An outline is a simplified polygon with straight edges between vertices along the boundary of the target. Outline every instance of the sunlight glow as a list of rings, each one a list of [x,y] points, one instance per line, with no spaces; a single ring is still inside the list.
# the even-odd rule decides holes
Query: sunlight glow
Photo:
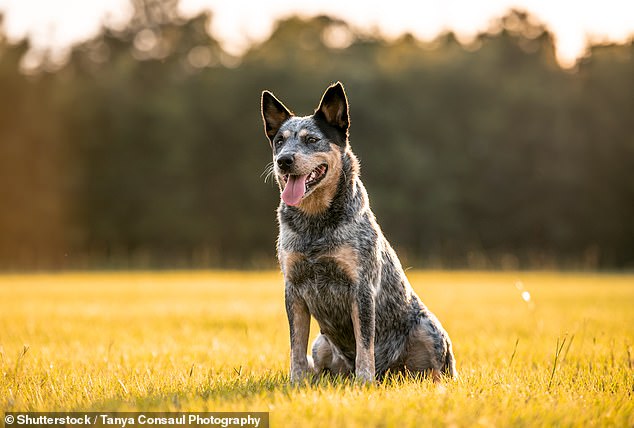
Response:
[[[424,40],[431,40],[441,32],[448,30],[456,31],[460,40],[469,40],[489,27],[493,19],[502,16],[511,8],[523,9],[534,15],[555,34],[558,59],[565,66],[571,66],[577,58],[583,55],[588,41],[601,42],[607,41],[624,42],[634,34],[634,1],[605,0],[599,3],[564,0],[491,0],[476,2],[461,0],[449,0],[442,2],[393,0],[388,4],[376,1],[358,2],[342,2],[338,0],[323,0],[319,2],[304,0],[270,0],[266,2],[206,0],[180,0],[180,11],[189,17],[203,10],[213,10],[211,32],[231,54],[240,54],[253,43],[262,41],[270,34],[276,20],[293,15],[309,16],[325,14],[344,19],[355,28],[367,33],[377,33],[389,38],[397,37],[407,31]],[[43,0],[0,0],[0,10],[5,14],[4,29],[13,40],[30,35],[36,49],[66,49],[72,44],[95,35],[101,25],[121,27],[131,15],[129,0],[61,0],[54,2]],[[346,39],[340,39],[340,44],[345,47]]]

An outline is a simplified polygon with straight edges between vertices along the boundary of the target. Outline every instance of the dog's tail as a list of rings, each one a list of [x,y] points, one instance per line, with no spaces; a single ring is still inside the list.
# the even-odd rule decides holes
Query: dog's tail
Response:
[[[454,355],[453,354],[451,341],[446,337],[446,343],[447,347],[444,360],[442,366],[441,370],[442,374],[448,378],[457,378],[458,374],[456,368]]]

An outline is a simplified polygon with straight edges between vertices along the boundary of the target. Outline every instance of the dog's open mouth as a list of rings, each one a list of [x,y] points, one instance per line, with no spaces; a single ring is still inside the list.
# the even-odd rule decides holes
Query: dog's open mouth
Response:
[[[322,164],[313,169],[309,174],[299,175],[294,175],[288,174],[283,176],[284,185],[284,189],[281,196],[283,201],[288,205],[293,206],[299,204],[304,195],[314,188],[326,175],[328,168],[327,164]]]

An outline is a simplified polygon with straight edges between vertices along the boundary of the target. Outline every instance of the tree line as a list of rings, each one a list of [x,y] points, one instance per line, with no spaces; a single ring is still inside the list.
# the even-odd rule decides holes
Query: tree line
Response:
[[[30,47],[28,41],[9,42],[0,28],[0,269],[114,268],[271,267],[275,262],[277,188],[261,175],[272,158],[259,115],[260,91],[270,89],[299,114],[310,114],[325,86],[339,79],[345,84],[351,105],[351,145],[361,160],[362,175],[381,226],[409,267],[581,268],[617,269],[634,267],[634,43],[592,45],[572,70],[562,69],[556,61],[553,35],[526,12],[511,10],[469,44],[460,43],[452,32],[440,35],[430,43],[407,34],[393,41],[356,30],[343,21],[324,16],[281,20],[267,40],[256,44],[239,57],[231,56],[209,33],[210,12],[187,19],[177,16],[175,1],[134,0],[136,14],[125,29],[103,28],[97,37],[73,47],[65,64],[42,63],[37,70],[24,70],[23,60]]]

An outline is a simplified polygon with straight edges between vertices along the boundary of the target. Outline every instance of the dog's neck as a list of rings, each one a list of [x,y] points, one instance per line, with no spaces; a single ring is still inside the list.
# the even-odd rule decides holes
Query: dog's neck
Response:
[[[323,201],[314,209],[316,205],[313,201],[304,201],[299,207],[294,207],[281,203],[278,210],[278,217],[281,225],[287,226],[299,233],[314,233],[321,234],[325,229],[334,228],[352,219],[368,207],[368,198],[364,187],[359,178],[359,162],[348,146],[341,152],[341,165],[336,187],[332,195]],[[313,194],[310,199],[322,196]]]

